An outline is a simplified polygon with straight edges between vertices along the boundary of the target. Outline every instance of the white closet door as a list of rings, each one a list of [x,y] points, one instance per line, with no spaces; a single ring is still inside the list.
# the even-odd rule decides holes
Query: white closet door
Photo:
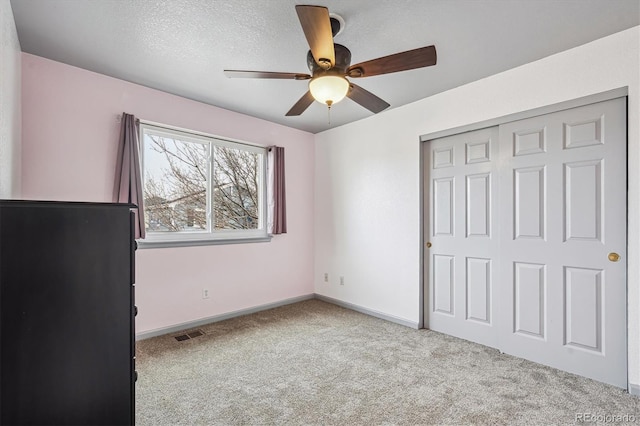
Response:
[[[427,326],[431,329],[497,348],[507,353],[621,387],[627,388],[626,294],[626,99],[617,99],[431,141],[425,151],[425,210],[430,216],[424,239],[432,246],[425,249],[425,279],[428,283],[425,308]]]
[[[495,328],[495,283],[498,273],[498,224],[495,216],[497,196],[496,162],[498,155],[498,129],[494,127],[431,141],[426,151],[425,166],[429,168],[425,185],[430,221],[424,237],[432,247],[425,249],[425,277],[429,283],[426,310],[428,328],[490,346],[497,346],[497,336]]]
[[[501,308],[497,322],[500,331],[499,346],[504,352],[621,387],[627,388],[626,333],[626,107],[623,98],[501,125],[499,132],[501,165],[500,170],[500,187],[501,259],[498,302]]]

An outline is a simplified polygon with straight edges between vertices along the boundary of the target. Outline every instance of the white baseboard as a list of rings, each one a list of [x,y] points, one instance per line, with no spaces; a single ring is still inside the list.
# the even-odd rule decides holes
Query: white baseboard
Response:
[[[315,298],[315,293],[306,295],[295,297],[272,303],[257,306],[210,317],[200,319],[144,332],[136,334],[136,340],[142,340],[158,336],[177,332],[202,326],[208,324],[246,315],[295,303]]]
[[[640,385],[629,383],[628,388],[628,390],[629,394],[637,396],[640,396]]]
[[[418,323],[370,309],[357,305],[326,296],[314,293],[306,295],[295,297],[272,303],[257,306],[210,317],[182,323],[167,327],[160,328],[136,334],[136,340],[142,340],[154,337],[200,327],[208,324],[254,313],[312,299],[317,299],[381,319],[395,323],[415,329],[420,328]],[[640,392],[640,386],[637,390]]]
[[[330,303],[368,315],[405,326],[416,329],[420,328],[418,323],[414,322],[377,311],[329,297],[315,293],[314,295],[316,299]]]

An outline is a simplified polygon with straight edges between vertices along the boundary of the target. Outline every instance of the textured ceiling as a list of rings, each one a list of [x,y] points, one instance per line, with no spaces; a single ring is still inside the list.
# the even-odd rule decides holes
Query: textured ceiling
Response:
[[[310,2],[281,0],[11,0],[22,51],[79,67],[314,133],[370,116],[371,112],[347,99],[333,106],[329,125],[326,107],[316,102],[300,117],[285,117],[285,113],[307,90],[307,81],[278,80],[227,79],[222,69],[240,69],[307,73],[306,56],[308,48],[294,8],[295,3],[323,5],[344,18],[347,27],[334,41],[349,47],[354,63],[433,44],[437,47],[438,64],[432,67],[360,79],[356,83],[387,101],[394,108],[455,87],[541,58],[640,24],[640,0],[315,0]]]

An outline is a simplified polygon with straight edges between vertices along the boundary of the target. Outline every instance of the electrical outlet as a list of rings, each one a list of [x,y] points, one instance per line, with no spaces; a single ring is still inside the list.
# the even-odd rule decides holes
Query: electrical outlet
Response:
[[[324,282],[328,282],[329,281],[329,277],[328,273],[324,273]]]
[[[204,299],[208,299],[209,297],[209,290],[207,289],[203,289],[202,292],[202,298]]]
[[[344,277],[342,276],[340,276],[340,285],[344,285]]]

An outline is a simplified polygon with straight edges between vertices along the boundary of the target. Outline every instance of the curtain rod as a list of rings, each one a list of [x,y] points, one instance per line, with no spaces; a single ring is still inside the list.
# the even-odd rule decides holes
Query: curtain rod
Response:
[[[116,117],[116,121],[117,123],[121,123],[122,119],[122,114],[117,114]],[[136,123],[140,123],[140,119],[136,118]]]
[[[204,132],[192,130],[170,125],[136,118],[136,124],[144,124],[168,130],[177,131],[197,136],[201,136],[226,141],[257,148],[261,148],[269,150],[277,145],[264,146],[260,144],[243,141],[232,138],[224,137]],[[116,114],[116,122],[121,124],[122,118],[122,114]]]

